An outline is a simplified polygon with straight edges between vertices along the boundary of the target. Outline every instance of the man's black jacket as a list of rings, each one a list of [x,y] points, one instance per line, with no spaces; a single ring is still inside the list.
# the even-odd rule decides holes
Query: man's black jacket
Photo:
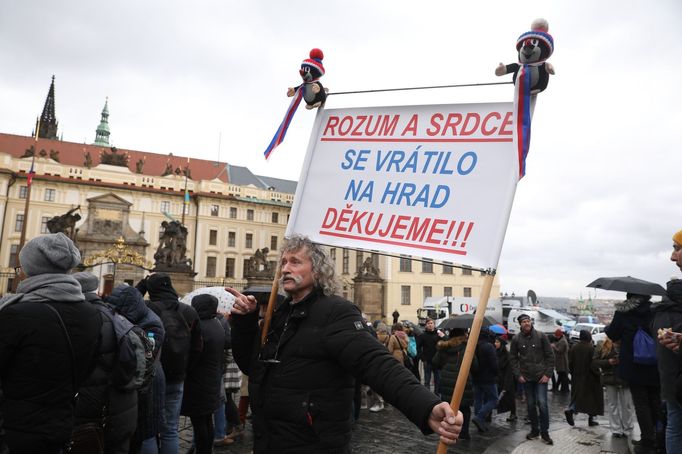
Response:
[[[367,330],[358,307],[337,296],[325,297],[318,291],[314,291],[293,306],[288,299],[279,305],[274,312],[268,339],[264,347],[260,349],[260,334],[256,313],[233,317],[233,350],[235,359],[241,370],[249,376],[249,390],[253,414],[255,453],[348,453],[351,435],[351,411],[355,376],[367,384],[400,410],[425,433],[431,433],[427,423],[432,408],[441,401],[421,385],[410,371],[398,362]]]

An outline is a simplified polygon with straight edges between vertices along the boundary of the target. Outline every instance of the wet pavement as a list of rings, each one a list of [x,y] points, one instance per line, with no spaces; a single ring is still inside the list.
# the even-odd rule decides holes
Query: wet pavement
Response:
[[[587,415],[576,415],[576,427],[570,427],[564,419],[563,411],[569,400],[569,396],[550,392],[548,398],[550,406],[550,435],[554,441],[554,446],[545,445],[540,439],[529,441],[524,438],[530,430],[530,425],[525,423],[526,405],[517,398],[518,420],[514,422],[505,421],[508,414],[494,415],[488,431],[480,434],[473,425],[470,430],[471,439],[461,441],[449,448],[448,453],[517,454],[551,453],[590,454],[611,453],[626,454],[630,452],[627,439],[612,438],[608,428],[608,419],[603,416],[596,418],[600,425],[595,427],[587,427]],[[361,410],[361,416],[353,431],[352,448],[354,453],[388,454],[393,453],[436,453],[439,438],[435,435],[425,436],[394,407],[387,406],[383,411],[375,413],[365,410]],[[243,454],[252,453],[252,438],[248,421],[246,436],[229,446],[214,448],[214,452],[220,454],[224,453]],[[191,426],[188,419],[181,418],[181,454],[186,453],[191,443]]]

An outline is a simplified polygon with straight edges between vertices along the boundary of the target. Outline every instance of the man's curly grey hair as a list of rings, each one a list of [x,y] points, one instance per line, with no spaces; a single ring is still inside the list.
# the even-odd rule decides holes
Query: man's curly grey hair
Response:
[[[281,254],[292,252],[296,252],[302,249],[306,250],[311,260],[315,286],[321,290],[325,296],[331,296],[337,294],[339,289],[339,283],[335,274],[335,267],[325,247],[313,242],[306,236],[295,234],[286,238],[281,249]]]

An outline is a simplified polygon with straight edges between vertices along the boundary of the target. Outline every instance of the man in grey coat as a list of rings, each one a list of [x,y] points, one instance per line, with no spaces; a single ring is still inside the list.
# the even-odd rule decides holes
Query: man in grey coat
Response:
[[[553,373],[554,363],[554,355],[547,336],[534,329],[531,318],[526,314],[522,314],[517,319],[520,325],[521,332],[513,338],[510,349],[510,360],[514,375],[524,386],[527,397],[528,412],[532,429],[526,438],[530,440],[541,437],[544,443],[552,446],[553,442],[549,435],[549,414],[547,400],[547,385]]]

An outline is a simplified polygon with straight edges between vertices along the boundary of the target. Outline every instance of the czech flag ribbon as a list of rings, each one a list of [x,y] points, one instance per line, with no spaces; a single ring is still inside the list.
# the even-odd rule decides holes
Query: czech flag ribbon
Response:
[[[35,160],[35,153],[32,160],[31,166],[27,175],[27,186],[30,186],[32,182],[33,177],[35,174],[34,166]]]
[[[517,75],[515,87],[514,105],[517,134],[517,140],[519,167],[519,179],[525,175],[526,167],[526,160],[529,149],[531,133],[531,124],[532,116],[535,100],[535,95],[531,95],[531,86],[530,65],[525,64],[521,67]]]
[[[303,97],[304,84],[302,84],[296,91],[290,104],[287,110],[283,120],[278,129],[264,153],[265,159],[268,159],[272,151],[283,142],[285,136],[292,119]]]
[[[190,196],[188,190],[189,189],[185,189],[184,200],[184,204],[189,205],[190,203]]]

